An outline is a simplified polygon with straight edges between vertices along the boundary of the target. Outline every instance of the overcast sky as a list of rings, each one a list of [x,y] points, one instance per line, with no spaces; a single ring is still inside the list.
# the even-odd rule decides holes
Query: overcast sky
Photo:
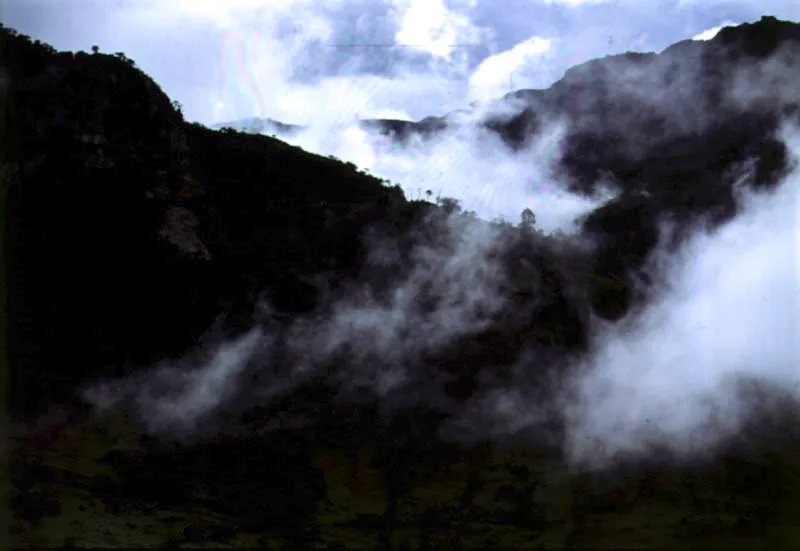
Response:
[[[502,95],[510,89],[546,87],[562,76],[567,67],[593,58],[629,50],[658,51],[679,40],[694,37],[721,25],[754,21],[767,13],[788,20],[800,20],[800,3],[786,0],[741,1],[695,0],[300,0],[3,0],[2,23],[63,50],[89,50],[95,43],[105,52],[123,51],[156,80],[170,97],[183,103],[186,118],[208,124],[256,116],[303,124],[319,118],[388,117],[418,119],[464,107],[470,102]]]

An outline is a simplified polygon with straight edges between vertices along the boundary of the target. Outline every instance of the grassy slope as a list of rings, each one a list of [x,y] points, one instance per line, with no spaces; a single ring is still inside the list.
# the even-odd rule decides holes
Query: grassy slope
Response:
[[[587,477],[567,474],[565,470],[524,450],[489,452],[484,448],[466,452],[431,479],[414,481],[399,501],[393,525],[389,529],[383,520],[389,500],[381,471],[370,460],[373,451],[365,447],[357,451],[358,470],[354,476],[351,450],[318,448],[313,462],[324,470],[328,496],[318,503],[316,518],[317,537],[305,545],[324,548],[373,548],[389,541],[392,548],[491,549],[528,548],[699,548],[776,549],[800,545],[800,528],[795,521],[800,510],[800,454],[789,450],[701,471],[664,471],[617,482],[591,492]],[[21,433],[15,443],[15,482],[18,494],[28,501],[26,514],[18,496],[15,519],[16,546],[28,548],[73,544],[78,547],[180,547],[283,548],[298,544],[251,533],[221,530],[230,523],[203,501],[203,489],[197,488],[195,507],[176,509],[152,503],[121,503],[114,499],[115,469],[100,460],[108,451],[142,452],[141,443],[124,420],[113,416],[80,423],[62,432],[46,449],[35,450]],[[20,474],[23,462],[29,475]],[[52,510],[39,516],[31,510],[46,511]]]

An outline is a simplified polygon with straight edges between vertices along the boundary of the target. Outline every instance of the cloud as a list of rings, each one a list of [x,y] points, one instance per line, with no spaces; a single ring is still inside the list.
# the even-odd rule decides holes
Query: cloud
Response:
[[[501,290],[506,278],[497,267],[489,264],[489,257],[501,246],[499,229],[460,217],[451,217],[444,226],[438,226],[443,233],[432,243],[422,242],[413,248],[411,270],[392,286],[386,298],[380,300],[371,292],[350,294],[335,304],[322,321],[309,324],[304,330],[293,332],[291,339],[297,354],[312,355],[312,364],[323,365],[345,352],[345,368],[338,373],[338,384],[343,387],[367,387],[374,395],[383,396],[403,384],[420,385],[426,378],[419,368],[425,354],[438,352],[461,336],[472,334],[490,325],[492,317],[507,305]],[[388,253],[396,244],[372,241],[372,262],[390,267],[399,259]]]
[[[469,18],[465,15],[447,7],[444,0],[393,0],[392,5],[399,15],[400,25],[395,37],[398,44],[407,44],[451,62],[454,48],[468,44],[476,44],[482,35],[481,30],[470,22]]]
[[[182,360],[166,363],[122,379],[99,382],[84,389],[82,397],[102,410],[115,406],[132,412],[152,434],[190,439],[213,427],[213,416],[226,406],[247,403],[267,406],[313,377],[323,378],[347,395],[366,392],[373,399],[398,400],[405,405],[423,395],[445,408],[447,401],[434,372],[422,372],[424,356],[441,350],[461,337],[484,328],[506,304],[502,289],[506,277],[488,258],[504,245],[499,228],[457,215],[443,220],[432,220],[437,236],[433,241],[422,239],[411,249],[412,265],[407,274],[391,252],[396,243],[373,237],[371,264],[384,266],[399,275],[385,294],[379,288],[386,280],[379,278],[378,289],[367,281],[311,316],[296,319],[290,325],[267,324],[217,348],[215,353],[192,353]]]
[[[657,49],[718,22],[757,19],[761,14],[744,2],[715,3],[713,8],[700,10],[695,3],[659,2],[657,10],[626,0],[611,2],[518,1],[512,10],[499,10],[488,0],[389,0],[378,2],[362,0],[234,0],[227,2],[181,0],[92,3],[49,0],[9,1],[4,8],[4,22],[60,48],[88,50],[95,43],[104,51],[124,51],[172,97],[182,103],[187,118],[209,124],[257,116],[288,122],[302,122],[314,113],[291,99],[297,97],[322,106],[333,85],[324,82],[338,79],[336,89],[349,90],[371,85],[361,77],[380,77],[389,82],[367,105],[340,100],[337,108],[375,112],[385,109],[404,111],[413,120],[462,108],[477,96],[486,97],[492,89],[507,90],[508,76],[491,59],[500,52],[517,52],[536,35],[553,43],[545,56],[529,55],[528,64],[514,74],[515,87],[547,87],[570,65],[626,48],[639,37],[647,36],[647,44]],[[797,9],[784,2],[771,2],[768,11],[783,18],[799,17]],[[352,86],[340,83],[352,78]]]
[[[393,47],[391,37],[366,36],[356,40],[346,39],[333,30],[332,22],[337,15],[291,11],[289,15],[276,16],[257,26],[246,25],[226,30],[219,35],[220,49],[217,58],[218,89],[208,97],[219,120],[228,121],[255,116],[298,124],[373,116],[379,112],[404,110],[391,106],[404,105],[429,106],[430,111],[437,110],[437,105],[456,105],[448,96],[453,92],[452,75],[463,69],[453,68],[445,70],[437,65],[422,79],[413,52],[433,48],[450,64],[463,57],[431,39],[420,40],[413,44],[398,44]],[[406,20],[402,38],[409,39],[410,25]],[[381,67],[384,74],[374,74],[375,67]],[[382,19],[392,19],[391,15],[383,14]]]
[[[783,135],[793,154],[794,170],[773,193],[740,190],[741,215],[716,230],[700,230],[679,250],[668,254],[664,249],[653,253],[651,268],[668,286],[641,311],[616,324],[595,323],[590,353],[583,359],[570,359],[554,379],[541,367],[565,359],[549,357],[533,349],[511,370],[511,379],[477,394],[444,426],[442,434],[454,439],[472,441],[488,438],[543,443],[562,449],[568,464],[583,469],[603,469],[629,460],[688,461],[711,458],[726,443],[783,434],[787,427],[779,424],[787,408],[800,408],[800,348],[797,344],[800,324],[800,129],[787,126]],[[739,177],[742,183],[754,177],[747,167]],[[753,422],[760,423],[756,433],[749,432]]]
[[[236,391],[236,379],[259,346],[264,346],[267,341],[257,327],[232,342],[214,344],[216,350],[205,358],[196,352],[177,362],[165,362],[153,368],[122,379],[102,381],[88,386],[81,391],[84,399],[93,404],[101,411],[112,408],[122,408],[133,411],[151,433],[190,436],[207,415],[215,413],[218,407]]]
[[[158,21],[170,25],[177,21],[195,20],[210,23],[217,28],[228,29],[240,27],[244,21],[256,19],[261,23],[268,22],[269,18],[284,16],[289,14],[318,16],[321,11],[338,8],[342,5],[342,0],[234,0],[222,3],[211,0],[178,0],[166,4],[157,0],[142,0],[122,8],[129,14],[135,14],[151,22]]]
[[[376,237],[371,242],[371,266],[382,266],[396,276],[385,280],[384,292],[363,281],[320,310],[285,327],[274,326],[255,331],[224,347],[196,368],[187,369],[188,360],[119,381],[103,382],[84,394],[95,405],[129,403],[154,432],[181,430],[185,435],[228,402],[269,404],[314,377],[322,377],[339,389],[341,399],[366,397],[391,410],[422,403],[453,415],[441,435],[459,440],[551,438],[574,466],[601,468],[622,459],[647,457],[655,450],[682,458],[706,457],[743,430],[753,412],[777,412],[781,400],[800,401],[800,350],[796,343],[800,325],[800,131],[789,128],[782,134],[793,155],[794,170],[773,192],[739,189],[740,215],[717,229],[701,229],[677,252],[658,251],[649,265],[666,285],[646,307],[614,325],[594,320],[591,351],[583,358],[573,358],[559,371],[542,369],[566,359],[535,348],[524,351],[519,362],[506,367],[510,375],[504,379],[485,374],[484,389],[460,406],[445,394],[446,374],[425,369],[422,359],[487,326],[493,315],[514,307],[505,294],[506,275],[497,269],[493,253],[507,246],[507,238],[493,226],[460,217],[450,217],[435,233],[437,241],[420,241],[412,248],[410,270],[402,271],[395,243]],[[742,184],[754,176],[746,166],[739,177]],[[572,241],[563,240],[558,250],[564,250]],[[562,424],[564,432],[549,429]]]
[[[488,220],[500,217],[517,222],[523,208],[528,207],[536,213],[539,227],[547,233],[559,230],[569,233],[576,229],[576,220],[612,197],[615,193],[613,189],[601,186],[594,198],[569,193],[552,169],[560,154],[565,125],[556,123],[551,125],[523,151],[512,152],[496,134],[475,124],[485,111],[478,110],[463,115],[461,122],[437,136],[426,140],[418,138],[405,145],[392,142],[388,137],[376,136],[360,128],[356,122],[338,121],[339,125],[318,124],[298,134],[282,138],[308,150],[336,156],[369,170],[372,174],[400,184],[409,198],[424,198],[423,193],[430,189],[437,196],[459,198],[466,210],[474,210],[479,217]]]
[[[411,121],[412,120],[409,115],[405,111],[388,108],[378,108],[374,111],[366,111],[360,114],[362,118],[378,119]]]
[[[510,91],[511,79],[516,71],[535,61],[551,49],[552,41],[538,36],[533,36],[510,49],[487,58],[473,71],[469,79],[469,85],[470,99],[484,101],[499,97]],[[518,80],[518,86],[522,84]]]
[[[779,110],[782,106],[797,105],[797,81],[800,76],[800,65],[796,54],[797,42],[780,47],[766,59],[741,63],[735,70],[732,78],[728,84],[728,98],[731,103],[741,109],[758,107]]]
[[[765,397],[742,392],[742,384],[748,380],[787,391],[795,402],[800,398],[800,349],[796,343],[800,328],[800,172],[796,171],[773,193],[743,193],[743,214],[714,232],[698,234],[670,260],[665,278],[671,284],[662,297],[635,319],[597,334],[597,350],[572,386],[567,409],[570,424],[568,450],[575,461],[594,463],[626,455],[646,454],[657,444],[679,455],[701,455],[741,430],[747,416]],[[800,141],[796,130],[785,134],[796,159],[800,149]]]
[[[619,0],[544,0],[544,3],[555,4],[562,4],[574,7],[587,5],[594,4],[605,4],[614,2]]]
[[[707,41],[713,39],[717,35],[719,31],[728,26],[736,26],[739,24],[728,20],[719,25],[703,31],[692,37],[692,40],[701,41]]]

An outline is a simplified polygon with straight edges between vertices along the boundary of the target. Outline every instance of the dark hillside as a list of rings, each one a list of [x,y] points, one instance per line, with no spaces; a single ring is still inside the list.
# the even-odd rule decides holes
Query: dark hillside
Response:
[[[6,87],[8,218],[7,245],[11,352],[17,399],[34,405],[43,388],[69,396],[71,387],[89,375],[120,373],[186,352],[213,325],[218,337],[241,333],[257,320],[256,303],[265,298],[284,320],[320,311],[353,288],[365,285],[379,295],[409,273],[412,248],[434,244],[447,230],[424,214],[438,208],[426,202],[407,202],[401,191],[338,161],[311,154],[270,137],[209,129],[184,121],[179,108],[124,54],[64,53],[5,28],[1,33]],[[600,245],[591,257],[583,253],[565,274],[557,248],[534,244],[514,227],[496,257],[512,282],[509,296],[534,296],[481,333],[464,336],[474,344],[457,344],[434,363],[478,366],[505,357],[500,343],[545,342],[579,352],[586,344],[586,321],[591,312],[609,320],[621,319],[642,296],[643,266],[659,239],[658,226],[665,220],[676,222],[678,240],[700,218],[717,224],[735,215],[734,179],[750,166],[750,185],[771,186],[788,170],[786,148],[775,136],[779,121],[797,111],[798,100],[783,88],[766,89],[742,84],[751,73],[773,80],[791,77],[793,53],[800,47],[796,25],[766,17],[757,23],[724,30],[712,41],[679,43],[660,54],[627,54],[591,61],[573,68],[547,91],[518,91],[502,100],[524,102],[520,114],[505,121],[484,121],[517,148],[542,123],[557,116],[571,121],[561,169],[576,188],[590,190],[600,174],[611,178],[625,191],[615,200],[585,217],[583,231]],[[447,126],[449,118],[429,117],[419,123],[368,120],[363,124],[401,139],[410,132],[437,133]],[[788,64],[784,73],[758,73],[754,67],[769,54]],[[376,239],[406,260],[374,264]],[[530,261],[522,271],[512,268],[519,254]],[[525,291],[531,278],[541,281],[538,292]],[[658,102],[647,98],[656,91],[662,95]],[[442,202],[445,213],[458,204]]]
[[[95,373],[131,362],[147,364],[165,356],[183,353],[223,312],[244,321],[258,292],[271,292],[279,309],[289,312],[307,311],[313,304],[313,293],[299,276],[325,270],[341,271],[343,277],[357,272],[361,229],[405,202],[401,192],[340,163],[303,152],[270,138],[216,132],[184,122],[180,113],[154,83],[123,55],[57,53],[51,48],[3,28],[0,45],[10,85],[6,93],[9,173],[7,245],[12,363],[25,380],[44,378],[51,392],[78,372]],[[27,383],[21,380],[18,395],[30,400],[39,392],[21,392]]]
[[[404,260],[381,269],[368,259],[367,237],[397,244],[402,258],[409,259],[410,248],[432,244],[448,233],[442,217],[424,221],[438,207],[426,202],[407,202],[401,191],[336,160],[320,157],[265,136],[211,130],[186,121],[160,89],[123,54],[60,53],[4,28],[2,38],[10,84],[7,96],[12,148],[7,166],[19,168],[8,192],[8,267],[14,395],[19,407],[33,412],[45,398],[69,398],[75,385],[94,376],[121,374],[187,352],[213,325],[215,338],[239,334],[254,325],[259,300],[266,299],[282,320],[311,313],[352,287],[366,285],[378,294],[412,268]],[[553,286],[553,303],[522,302],[519,311],[488,331],[483,353],[496,349],[512,326],[523,333],[509,338],[515,343],[525,334],[557,343],[585,341],[577,308],[562,301],[560,276],[554,273],[542,286]],[[561,303],[570,338],[553,329],[533,331],[535,308],[555,309]],[[498,255],[507,265],[521,252],[537,260],[526,269],[532,275],[546,260],[531,246]],[[514,228],[508,228],[510,242],[526,238]],[[525,272],[518,272],[514,285],[527,286]]]

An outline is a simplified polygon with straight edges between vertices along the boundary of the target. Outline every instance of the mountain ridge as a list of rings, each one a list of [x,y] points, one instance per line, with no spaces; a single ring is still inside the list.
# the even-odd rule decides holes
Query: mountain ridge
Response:
[[[520,147],[533,129],[530,122],[523,124],[524,119],[531,116],[527,109],[553,110],[556,116],[565,115],[576,121],[574,109],[565,109],[562,97],[581,88],[603,86],[608,74],[628,69],[634,66],[679,64],[681,56],[698,59],[701,63],[718,70],[729,54],[739,58],[763,59],[777,48],[790,46],[794,43],[800,43],[800,34],[795,23],[779,20],[772,16],[763,16],[758,22],[724,27],[714,38],[705,41],[688,39],[672,44],[659,53],[626,52],[589,60],[568,68],[563,76],[545,89],[519,89],[486,103],[501,109],[511,100],[523,100],[516,115],[496,118],[490,112],[478,120],[478,124],[498,132],[512,147]],[[364,119],[360,121],[363,126],[393,136],[401,141],[414,132],[425,136],[447,128],[447,121],[455,112],[472,112],[472,106],[439,116],[428,116],[417,121],[400,121],[388,119]],[[281,123],[272,119],[251,118],[243,121],[214,124],[213,128],[234,127],[244,130],[261,120],[278,128]],[[509,132],[510,128],[522,124],[523,132]],[[295,132],[307,127],[303,125],[289,125]]]

